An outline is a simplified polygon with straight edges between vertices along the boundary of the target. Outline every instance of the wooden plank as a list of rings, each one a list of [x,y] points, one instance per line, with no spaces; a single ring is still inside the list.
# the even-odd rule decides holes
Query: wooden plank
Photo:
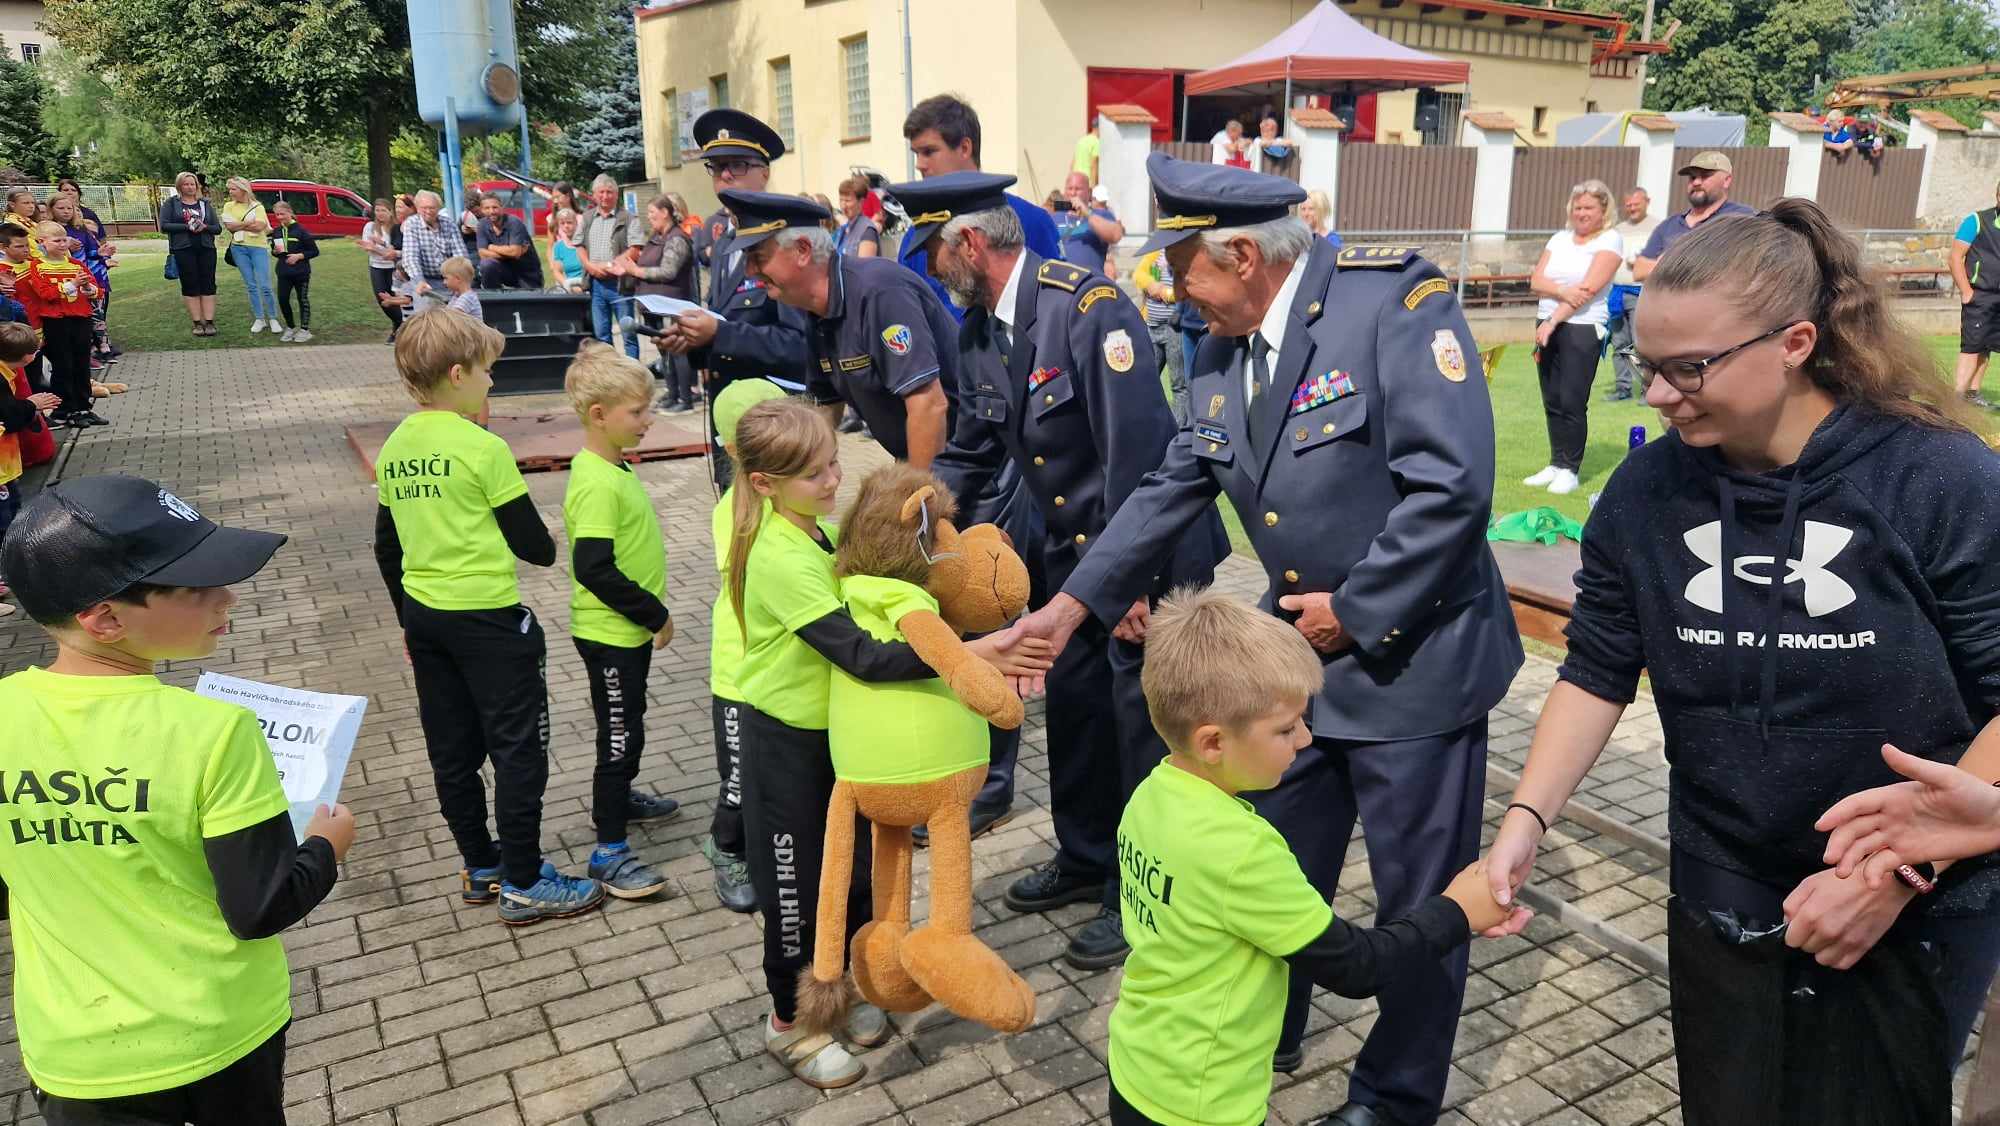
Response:
[[[1505,583],[1520,634],[1559,648],[1566,645],[1564,630],[1568,624],[1576,593],[1574,574],[1580,566],[1580,549],[1576,543],[1565,539],[1552,546],[1501,541],[1489,543]]]

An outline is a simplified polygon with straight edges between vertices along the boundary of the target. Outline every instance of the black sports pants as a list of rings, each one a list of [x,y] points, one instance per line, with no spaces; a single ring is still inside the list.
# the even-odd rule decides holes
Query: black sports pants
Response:
[[[628,803],[644,743],[644,716],[647,705],[646,690],[653,646],[649,643],[630,648],[613,646],[578,638],[573,641],[586,667],[597,731],[597,758],[593,776],[593,818],[599,845],[623,843],[627,837]]]
[[[718,849],[739,857],[744,855],[745,839],[743,800],[742,727],[745,706],[741,702],[717,697],[712,700],[713,726],[717,769],[721,784],[711,822],[710,832]]]

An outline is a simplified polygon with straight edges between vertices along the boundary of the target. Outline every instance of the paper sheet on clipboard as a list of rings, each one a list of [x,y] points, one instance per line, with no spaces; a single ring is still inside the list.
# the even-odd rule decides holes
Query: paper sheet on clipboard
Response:
[[[641,309],[656,316],[671,318],[685,312],[698,311],[706,312],[719,321],[726,321],[726,317],[693,302],[657,294],[644,294],[636,297],[635,301]]]

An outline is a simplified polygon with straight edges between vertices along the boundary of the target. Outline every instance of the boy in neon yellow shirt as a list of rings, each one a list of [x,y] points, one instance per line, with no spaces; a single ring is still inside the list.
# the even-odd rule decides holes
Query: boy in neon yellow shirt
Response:
[[[217,526],[167,489],[135,477],[101,476],[68,480],[43,492],[20,514],[0,549],[21,606],[55,639],[55,661],[0,679],[0,713],[8,716],[5,827],[0,829],[0,874],[12,896],[14,1010],[21,1054],[46,1122],[191,1122],[200,1126],[283,1121],[284,1031],[292,1016],[287,956],[277,935],[324,899],[355,832],[345,807],[320,808],[298,843],[272,756],[251,711],[162,684],[153,674],[158,660],[196,660],[213,654],[236,599],[229,587],[257,573],[286,537]]]
[[[565,876],[542,860],[539,832],[548,767],[548,721],[544,633],[534,612],[520,603],[515,560],[550,567],[557,553],[505,441],[471,421],[486,409],[491,369],[506,343],[497,331],[452,309],[435,309],[408,319],[397,337],[395,357],[400,377],[419,407],[392,432],[377,458],[376,557],[404,633],[441,811],[463,857],[462,896],[470,904],[498,901],[501,921],[515,926],[587,912],[601,905],[604,891],[592,878]],[[495,834],[488,829],[485,788],[478,770],[490,758],[494,771]]]
[[[743,697],[736,678],[745,652],[726,579],[732,530],[733,485],[725,489],[712,512],[711,529],[718,573],[725,578],[712,605],[710,671],[713,731],[718,773],[722,782],[708,836],[703,839],[701,850],[713,868],[715,890],[723,907],[742,914],[757,910],[758,903],[747,865],[744,831],[741,746]],[[743,378],[732,381],[713,397],[711,419],[726,455],[733,457],[736,427],[744,412],[758,403],[785,397],[785,391],[765,378]]]
[[[1132,947],[1110,1024],[1110,1118],[1114,1126],[1254,1126],[1264,1123],[1290,971],[1307,972],[1318,985],[1348,997],[1371,996],[1403,968],[1432,960],[1510,916],[1490,898],[1482,873],[1470,866],[1440,895],[1386,926],[1363,929],[1338,919],[1307,880],[1280,834],[1237,795],[1273,787],[1311,736],[1302,717],[1323,684],[1320,659],[1294,627],[1213,591],[1183,590],[1158,605],[1149,624],[1142,684],[1151,716],[1170,753],[1135,789],[1117,832],[1125,932]]]
[[[660,524],[644,488],[623,458],[624,451],[637,445],[652,423],[652,377],[643,365],[596,341],[587,341],[566,371],[565,390],[581,421],[586,440],[571,463],[563,514],[572,557],[571,633],[586,667],[598,734],[591,808],[598,841],[589,861],[589,875],[614,896],[633,900],[656,894],[667,886],[666,877],[637,858],[627,842],[627,822],[665,819],[678,812],[676,801],[632,789],[643,747],[647,684],[652,651],[666,647],[675,632],[663,597],[667,562]]]

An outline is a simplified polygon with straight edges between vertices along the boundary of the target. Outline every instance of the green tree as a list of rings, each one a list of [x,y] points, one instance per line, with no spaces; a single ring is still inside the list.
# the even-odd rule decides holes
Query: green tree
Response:
[[[618,76],[617,84],[585,92],[582,98],[589,115],[564,130],[558,143],[561,150],[576,165],[593,175],[603,171],[624,182],[644,173],[643,125],[639,107],[642,96],[638,78],[635,29],[631,12],[620,12],[613,18]]]
[[[4,39],[0,39],[0,106],[4,106],[9,128],[0,129],[0,167],[12,168],[34,181],[50,181],[70,171],[66,152],[44,127],[43,109],[47,93],[47,85],[35,66],[8,57]]]

